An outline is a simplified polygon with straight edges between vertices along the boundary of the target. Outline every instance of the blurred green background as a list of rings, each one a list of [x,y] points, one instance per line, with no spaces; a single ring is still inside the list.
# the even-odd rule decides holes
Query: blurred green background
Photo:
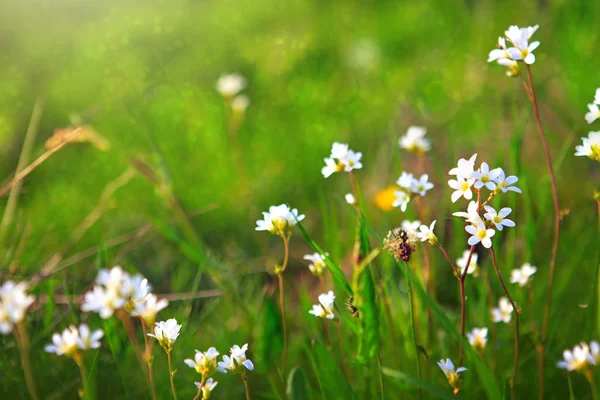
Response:
[[[562,207],[567,210],[559,254],[554,314],[548,356],[548,398],[567,398],[566,377],[552,366],[564,348],[598,336],[594,286],[598,256],[597,215],[592,193],[600,180],[600,170],[595,162],[573,156],[575,145],[591,130],[582,118],[600,80],[600,2],[556,0],[524,1],[227,1],[3,1],[0,16],[0,171],[7,183],[15,171],[36,101],[41,115],[31,159],[44,153],[44,143],[57,128],[86,124],[111,143],[105,152],[89,144],[68,144],[25,179],[12,223],[3,232],[2,276],[20,280],[38,272],[58,250],[65,249],[63,260],[91,249],[88,257],[64,266],[60,273],[41,281],[35,293],[80,294],[90,285],[98,265],[111,265],[116,260],[148,277],[157,293],[178,293],[215,288],[197,257],[234,278],[243,299],[259,321],[278,311],[272,267],[283,255],[278,239],[254,231],[255,222],[270,205],[287,202],[307,215],[305,227],[341,263],[349,257],[354,230],[353,215],[342,196],[351,190],[344,176],[321,177],[320,169],[333,141],[342,141],[363,154],[364,169],[357,173],[366,200],[368,216],[379,237],[416,213],[384,212],[373,205],[376,193],[394,182],[403,170],[420,172],[415,157],[399,150],[397,141],[410,125],[425,125],[433,146],[424,169],[436,186],[428,197],[428,217],[437,220],[440,239],[458,258],[467,240],[459,222],[450,218],[461,206],[450,204],[446,173],[460,158],[473,154],[518,176],[525,194],[508,197],[518,228],[502,236],[506,244],[504,272],[529,261],[538,266],[536,300],[541,315],[551,239],[552,211],[548,180],[530,105],[519,80],[504,77],[504,69],[485,60],[508,25],[541,25],[533,38],[541,42],[532,71],[557,174]],[[216,344],[222,354],[231,344],[249,341],[263,373],[275,359],[281,335],[277,322],[258,324],[260,332],[253,332],[233,301],[221,297],[172,303],[172,313],[188,321],[185,339],[176,352],[180,360]],[[122,354],[126,340],[97,357],[99,398],[144,397],[144,391],[136,386],[135,359]],[[292,242],[291,279],[301,283],[300,295],[287,291],[309,328],[307,334],[296,320],[292,353],[300,361],[317,323],[305,317],[305,307],[319,291],[301,258],[311,250],[298,233]],[[34,353],[42,393],[59,398],[76,398],[76,369],[68,361]],[[221,74],[237,72],[247,78],[250,103],[237,134],[228,133],[230,111],[214,87]],[[99,203],[103,190],[132,165],[132,159],[141,160],[159,176],[162,190],[138,173],[103,204],[101,218],[71,246],[74,233]],[[50,333],[78,319],[77,309],[51,305],[33,315],[35,350],[49,340]],[[8,338],[0,338],[1,391],[15,398],[25,398],[16,350]],[[174,228],[174,197],[188,213],[202,253],[191,257],[179,243],[184,234]],[[456,318],[457,290],[450,272],[435,253],[439,265],[438,298]],[[520,398],[533,396],[535,388],[526,388],[527,375],[535,376],[535,350],[525,339]],[[217,398],[239,398],[242,382],[226,376],[213,395]],[[182,397],[193,397],[193,376],[180,361],[179,383]],[[257,398],[274,398],[273,379],[255,378]],[[113,246],[113,240],[151,223],[153,228],[142,237]],[[165,399],[170,395],[164,365],[157,365],[157,382]],[[583,378],[574,377],[578,398],[589,396]],[[433,370],[433,381],[444,385],[440,370]],[[448,356],[434,348],[435,357]]]

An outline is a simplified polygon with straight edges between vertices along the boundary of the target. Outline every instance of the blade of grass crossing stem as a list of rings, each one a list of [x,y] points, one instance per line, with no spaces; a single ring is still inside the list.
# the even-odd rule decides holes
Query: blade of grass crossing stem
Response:
[[[474,364],[477,371],[481,379],[481,382],[487,394],[487,398],[493,400],[502,400],[502,395],[493,375],[488,367],[483,362],[475,352],[468,342],[461,335],[457,328],[452,322],[441,308],[425,291],[420,282],[414,275],[406,263],[398,263],[405,273],[407,277],[411,282],[414,289],[418,296],[431,308],[435,315],[447,332],[457,340],[462,342],[470,361]]]
[[[312,398],[310,390],[308,384],[306,376],[302,367],[294,367],[291,371],[288,377],[286,387],[286,398],[289,400],[311,400]]]
[[[388,376],[395,379],[405,382],[412,386],[414,386],[435,396],[436,399],[455,400],[457,399],[450,394],[451,388],[449,388],[446,390],[440,387],[412,376],[396,370],[384,367],[381,368],[384,375]]]
[[[324,251],[314,242],[303,227],[301,223],[297,219],[297,225],[304,237],[314,250],[322,255],[325,259],[326,265],[332,276],[335,281],[345,290],[347,295],[353,296],[353,291],[349,284],[347,279],[341,269],[332,261],[330,257],[326,255]]]
[[[322,393],[324,399],[355,399],[353,392],[340,367],[336,363],[335,359],[320,342],[315,342],[313,348],[315,373],[320,384]]]
[[[121,347],[118,341],[118,330],[115,326],[115,319],[113,318],[103,320],[103,324],[105,335],[106,342],[108,343],[112,356],[123,385],[125,392],[126,398],[131,398],[128,386],[126,382],[127,380],[123,373],[122,367],[118,358],[118,355],[121,354]]]
[[[376,294],[375,283],[369,266],[374,258],[379,254],[380,250],[376,249],[369,253],[363,260],[359,266],[356,266],[353,276],[353,286],[355,306],[359,309],[360,317],[359,334],[360,338],[357,362],[363,363],[368,359],[373,358],[377,353],[380,344],[379,335],[379,323],[378,312],[376,304]],[[363,229],[359,227],[361,239],[361,253],[366,254],[369,246],[364,241]]]

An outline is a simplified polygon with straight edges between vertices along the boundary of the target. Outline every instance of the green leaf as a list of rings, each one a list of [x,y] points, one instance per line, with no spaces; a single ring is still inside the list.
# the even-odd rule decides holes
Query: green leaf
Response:
[[[266,365],[270,365],[279,363],[281,359],[281,354],[283,347],[283,336],[281,320],[279,310],[271,298],[265,298],[260,309],[260,315],[257,326],[258,331],[257,334],[258,339],[256,356],[259,364]]]
[[[325,399],[353,399],[355,398],[350,385],[344,376],[342,368],[336,364],[336,362],[332,355],[327,351],[325,347],[318,342],[314,342],[313,351],[315,357],[314,364],[315,373],[321,387],[322,397]]]
[[[291,371],[288,377],[286,389],[286,395],[287,399],[292,400],[308,400],[312,399],[309,388],[305,373],[301,367],[294,367]]]
[[[417,294],[432,310],[437,318],[442,324],[448,333],[457,340],[463,342],[463,346],[469,357],[469,361],[474,364],[477,371],[481,379],[481,382],[487,394],[487,399],[502,400],[501,392],[493,375],[489,368],[484,364],[480,358],[475,352],[470,344],[463,338],[458,330],[438,304],[426,293],[420,282],[414,275],[406,263],[398,263],[403,270],[415,289]]]
[[[301,223],[296,219],[298,227],[303,235],[307,241],[315,251],[322,255],[325,259],[326,265],[331,274],[333,278],[340,286],[344,288],[349,296],[353,296],[353,292],[346,277],[343,272],[331,259],[311,238],[303,227]]]
[[[456,397],[451,394],[452,389],[450,386],[447,391],[438,386],[399,371],[390,368],[382,367],[381,369],[383,374],[398,380],[403,381],[411,385],[419,388],[435,396],[436,399],[456,400]]]

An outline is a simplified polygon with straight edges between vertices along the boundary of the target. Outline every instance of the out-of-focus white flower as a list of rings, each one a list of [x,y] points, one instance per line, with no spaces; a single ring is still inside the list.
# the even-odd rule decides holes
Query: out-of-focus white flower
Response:
[[[459,388],[459,384],[460,378],[458,374],[462,372],[467,371],[467,369],[463,367],[456,369],[453,363],[450,359],[445,359],[447,360],[442,359],[437,363],[445,375],[449,382],[451,386],[455,389],[455,393],[457,393]]]
[[[347,155],[349,150],[349,146],[350,145],[337,142],[334,142],[332,146],[331,153],[331,157],[339,160],[345,158]]]
[[[588,123],[589,124],[590,124],[600,117],[600,109],[599,104],[595,103],[591,103],[587,105],[589,110],[589,112],[585,114],[585,118]]]
[[[35,297],[28,294],[27,291],[27,284],[23,282],[17,283],[9,280],[3,283],[0,287],[0,333],[5,335],[10,333],[15,325],[23,321],[25,317],[26,311],[31,305],[35,301]]]
[[[456,260],[456,266],[459,268],[461,275],[464,274],[464,271],[467,266],[467,262],[470,254],[470,250],[464,250],[462,256]],[[477,260],[478,262],[478,254],[473,251],[467,272],[467,274],[471,274],[475,273],[478,267]]]
[[[213,378],[208,378],[202,387],[200,382],[194,382],[195,386],[199,388],[200,389],[201,387],[202,395],[202,399],[204,400],[208,400],[210,397],[212,390],[217,386],[218,382],[213,380]]]
[[[518,283],[522,287],[526,286],[530,282],[530,278],[534,275],[537,270],[537,268],[528,263],[524,263],[522,267],[518,269],[512,269],[511,274],[510,283]]]
[[[235,96],[246,87],[246,79],[242,76],[238,74],[229,74],[225,75],[221,75],[218,80],[216,86],[217,91],[225,98],[232,98]]]
[[[191,368],[195,369],[197,373],[207,376],[211,374],[216,370],[217,366],[217,358],[219,353],[214,347],[210,347],[206,352],[195,350],[195,355],[194,359],[185,359],[183,362]]]
[[[529,40],[532,36],[539,26],[537,25],[533,27],[521,28],[517,26],[512,26],[505,32],[506,38],[515,46],[507,49],[511,59],[518,61],[523,61],[527,64],[533,64],[535,61],[535,57],[533,51],[541,44],[537,41],[529,43]]]
[[[435,234],[434,233],[434,227],[436,223],[436,220],[434,220],[429,227],[425,225],[424,224],[419,227],[419,231],[415,233],[415,236],[422,241],[422,242],[427,241],[432,245],[433,245],[437,244],[438,240]]]
[[[297,223],[306,217],[303,215],[299,215],[297,209],[291,209],[285,204],[277,206],[271,206],[268,212],[263,212],[263,220],[258,220],[256,230],[259,231],[268,231],[279,236],[286,237],[290,234],[292,229]]]
[[[169,303],[167,299],[158,300],[157,296],[149,292],[143,302],[136,303],[134,311],[132,312],[132,316],[137,316],[143,319],[148,326],[152,326],[155,322],[156,316],[158,312],[167,307]]]
[[[496,190],[500,190],[502,193],[506,193],[509,191],[513,191],[519,193],[523,193],[520,189],[512,185],[516,183],[519,179],[515,176],[510,176],[506,177],[503,168],[495,168],[495,178],[494,182],[496,183]]]
[[[578,145],[575,147],[576,151],[575,156],[585,156],[591,159],[596,161],[600,161],[600,130],[595,132],[589,132],[588,137],[582,137],[582,145]]]
[[[468,200],[472,199],[473,194],[471,188],[475,181],[474,179],[465,179],[460,176],[457,176],[457,180],[449,180],[448,184],[451,188],[455,190],[451,196],[451,200],[454,204],[461,196]]]
[[[494,323],[502,322],[507,323],[511,321],[513,309],[512,305],[506,297],[502,297],[499,301],[499,305],[498,308],[492,308],[492,319]]]
[[[600,88],[597,88],[595,93],[594,102],[596,104],[600,104]]]
[[[484,218],[488,220],[493,223],[496,228],[501,231],[503,230],[503,227],[514,227],[515,223],[511,220],[506,218],[512,211],[512,209],[507,207],[501,209],[497,212],[495,209],[488,205],[484,207],[487,212],[484,214]]]
[[[473,225],[477,225],[479,222],[483,222],[481,218],[478,213],[478,209],[477,202],[471,200],[467,208],[467,212],[456,212],[452,214],[455,216],[465,218],[467,222]]]
[[[100,339],[104,336],[104,332],[100,329],[90,331],[89,327],[85,324],[80,324],[78,331],[77,345],[80,350],[92,349],[96,349],[100,347]]]
[[[309,311],[309,313],[317,317],[329,319],[335,319],[335,314],[333,313],[334,307],[335,296],[332,290],[327,293],[320,294],[318,298],[319,304],[313,306],[312,310]]]
[[[479,170],[473,172],[473,176],[475,179],[474,185],[475,189],[480,189],[485,186],[488,190],[495,190],[496,186],[495,179],[497,179],[498,170],[491,170],[486,162],[482,162],[481,166]]]
[[[352,205],[356,204],[356,200],[353,194],[349,193],[345,195],[345,199],[348,204]]]
[[[181,325],[177,324],[176,319],[172,318],[165,321],[155,323],[154,334],[148,333],[148,336],[156,338],[159,343],[167,352],[171,351],[174,344],[180,333]]]
[[[488,328],[475,328],[469,333],[467,333],[467,337],[472,347],[477,350],[481,351],[485,350],[487,342]]]
[[[414,180],[415,180],[413,174],[403,171],[401,175],[396,182],[397,185],[404,189],[410,189],[412,185]]]
[[[463,158],[459,159],[456,167],[451,169],[448,174],[458,176],[456,177],[461,177],[466,180],[473,178],[474,168],[475,163],[477,155],[478,154],[474,154],[471,158],[467,160]]]
[[[218,370],[223,373],[227,373],[229,371],[235,373],[241,373],[245,372],[244,368],[250,371],[254,370],[254,366],[251,360],[247,359],[245,354],[248,348],[248,344],[244,344],[241,348],[235,344],[230,350],[231,352],[231,356],[225,355],[223,357],[223,361],[218,362]]]
[[[323,276],[326,269],[326,260],[325,256],[329,255],[326,252],[324,257],[322,254],[315,252],[316,253],[304,255],[304,259],[311,262],[309,269],[313,275],[319,277]]]
[[[407,208],[407,206],[411,199],[409,195],[404,191],[394,191],[394,195],[396,196],[396,200],[392,203],[393,207],[400,207],[401,211],[405,212]]]
[[[45,351],[50,353],[54,353],[58,355],[64,355],[71,356],[76,352],[78,348],[79,332],[75,326],[71,326],[63,331],[61,334],[57,333],[53,334],[52,339],[52,344],[45,346]]]
[[[341,171],[345,168],[344,167],[341,163],[338,163],[335,159],[327,157],[329,158],[324,158],[325,164],[326,164],[322,169],[321,171],[324,177],[327,178],[333,174]]]
[[[233,100],[231,104],[232,109],[234,112],[241,113],[245,112],[250,103],[248,96],[244,95],[237,95]]]
[[[415,244],[418,240],[417,236],[416,235],[418,230],[422,223],[418,220],[413,221],[405,220],[401,223],[401,229],[405,231],[407,234],[407,242],[410,244]]]
[[[414,179],[411,183],[410,189],[414,194],[418,194],[420,196],[425,196],[426,192],[430,190],[434,187],[434,185],[428,181],[428,174],[423,174],[419,179],[419,180]]]
[[[513,77],[518,76],[519,72],[518,62],[511,59],[499,59],[498,61],[497,59],[497,64],[507,67],[506,74],[509,77]]]
[[[495,231],[492,229],[487,229],[485,225],[481,220],[475,225],[470,225],[465,227],[465,229],[468,233],[472,235],[468,241],[469,246],[473,246],[481,242],[484,247],[489,248],[492,246],[491,236],[492,238],[495,234]]]
[[[510,55],[507,49],[505,37],[499,37],[498,40],[498,44],[496,49],[494,49],[489,53],[487,62],[499,61],[500,60],[506,59],[510,59]]]
[[[362,164],[360,161],[362,154],[361,152],[355,152],[351,150],[348,150],[347,156],[339,160],[344,166],[344,171],[349,172],[355,169],[362,169]]]
[[[426,128],[417,126],[412,126],[408,128],[407,133],[399,139],[399,143],[400,147],[412,152],[419,154],[423,154],[431,149],[431,144],[429,140],[425,138]]]
[[[591,341],[590,344],[590,350],[592,357],[594,360],[594,364],[596,365],[600,364],[600,345],[595,341]]]
[[[566,349],[563,353],[563,360],[557,363],[557,367],[569,371],[578,371],[580,372],[597,363],[594,358],[590,352],[590,347],[586,343],[582,342],[580,344],[575,346],[572,351]]]

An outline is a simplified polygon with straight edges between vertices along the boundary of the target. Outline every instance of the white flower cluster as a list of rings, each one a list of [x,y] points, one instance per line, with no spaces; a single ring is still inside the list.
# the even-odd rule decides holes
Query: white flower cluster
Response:
[[[118,310],[123,309],[131,315],[141,317],[149,325],[153,324],[157,313],[168,305],[168,301],[164,299],[159,301],[155,295],[150,292],[151,289],[146,278],[140,275],[131,276],[119,266],[116,266],[111,269],[103,269],[99,271],[96,283],[92,290],[86,293],[84,301],[81,307],[82,311],[87,312],[97,312],[104,319],[111,317]]]
[[[231,107],[234,112],[244,112],[250,102],[248,97],[242,94],[238,95],[247,85],[246,79],[242,76],[238,74],[228,74],[226,75],[221,75],[216,84],[216,88],[223,98],[231,102]]]
[[[407,131],[406,134],[399,139],[399,146],[404,149],[411,152],[421,155],[430,150],[431,148],[431,141],[425,138],[426,132],[426,128],[417,126],[410,126]]]
[[[582,137],[582,144],[575,147],[576,151],[574,156],[584,156],[596,161],[600,162],[600,131],[595,131],[589,132],[588,137]],[[600,118],[600,87],[596,91],[593,103],[588,104],[589,112],[585,116],[586,121],[590,124]]]
[[[589,346],[584,341],[574,347],[573,350],[565,350],[563,353],[563,360],[557,363],[557,367],[569,371],[576,371],[580,372],[600,364],[600,346],[596,341],[592,341]]]
[[[184,363],[201,375],[203,384],[200,382],[195,382],[195,385],[202,391],[203,399],[205,400],[209,398],[213,389],[217,386],[218,382],[213,380],[213,378],[208,376],[213,374],[217,369],[217,358],[219,353],[213,346],[205,352],[196,351],[194,359],[185,359]]]
[[[327,178],[337,172],[345,171],[346,172],[350,172],[356,169],[361,169],[362,165],[361,160],[363,153],[350,150],[348,144],[333,142],[330,156],[324,159],[326,165],[322,169],[322,173],[325,178]]]
[[[8,280],[0,288],[0,334],[6,335],[10,333],[15,325],[23,321],[26,311],[29,307],[35,301],[35,297],[28,294],[27,291],[27,284],[23,282],[18,283]]]
[[[535,58],[533,51],[538,47],[540,43],[536,41],[530,43],[529,41],[534,33],[538,29],[539,25],[523,28],[513,25],[508,28],[505,32],[505,37],[499,37],[498,41],[497,48],[491,51],[488,56],[488,62],[496,61],[500,65],[507,67],[507,76],[514,76],[518,75],[518,61],[522,61],[529,65],[535,63]],[[513,46],[507,47],[507,41]]]
[[[45,352],[54,353],[59,356],[62,355],[71,356],[79,350],[96,349],[100,347],[100,339],[104,336],[104,332],[99,329],[92,332],[86,324],[83,324],[78,327],[72,326],[66,329],[61,333],[54,333],[52,337],[52,344],[45,346]]]
[[[246,352],[248,348],[248,344],[244,344],[241,348],[237,345],[234,345],[230,350],[230,355],[223,355],[222,361],[218,362],[218,366],[217,367],[218,371],[224,373],[231,372],[235,374],[243,374],[247,370],[252,371],[254,368],[253,362],[246,357]]]
[[[454,191],[451,196],[451,200],[455,202],[462,197],[468,200],[473,199],[473,190],[480,193],[484,188],[491,192],[488,196],[488,200],[498,194],[510,191],[521,193],[520,189],[513,186],[519,179],[515,176],[506,176],[502,168],[491,169],[486,162],[482,162],[479,169],[475,169],[475,161],[478,154],[474,154],[469,160],[463,158],[458,161],[457,166],[449,171],[449,175],[455,175],[457,179],[452,179],[447,182]],[[490,248],[492,244],[491,239],[495,234],[495,229],[502,231],[504,227],[514,227],[515,223],[506,217],[513,211],[509,208],[503,208],[498,211],[488,205],[484,205],[485,212],[482,219],[477,201],[470,201],[466,212],[457,212],[452,214],[464,218],[468,224],[465,229],[471,236],[467,242],[471,246],[481,243],[485,248]]]
[[[411,173],[403,172],[396,182],[400,189],[393,192],[397,199],[391,204],[395,207],[400,207],[403,212],[407,210],[407,205],[414,196],[425,196],[427,191],[431,190],[435,186],[428,181],[428,174],[423,174],[418,180]]]
[[[174,344],[180,333],[180,330],[182,326],[177,323],[176,319],[172,318],[165,321],[155,323],[154,334],[148,333],[147,335],[156,339],[166,352],[170,352]]]
[[[309,311],[309,313],[319,318],[334,319],[336,315],[333,313],[334,307],[335,296],[332,290],[327,293],[319,294],[318,298],[319,304],[313,306],[312,310]]]
[[[263,212],[263,219],[256,222],[257,225],[255,229],[257,231],[268,231],[279,236],[286,238],[291,234],[291,230],[297,223],[297,221],[301,221],[306,217],[303,215],[299,215],[297,209],[291,209],[285,204],[277,206],[271,206],[268,212]]]

